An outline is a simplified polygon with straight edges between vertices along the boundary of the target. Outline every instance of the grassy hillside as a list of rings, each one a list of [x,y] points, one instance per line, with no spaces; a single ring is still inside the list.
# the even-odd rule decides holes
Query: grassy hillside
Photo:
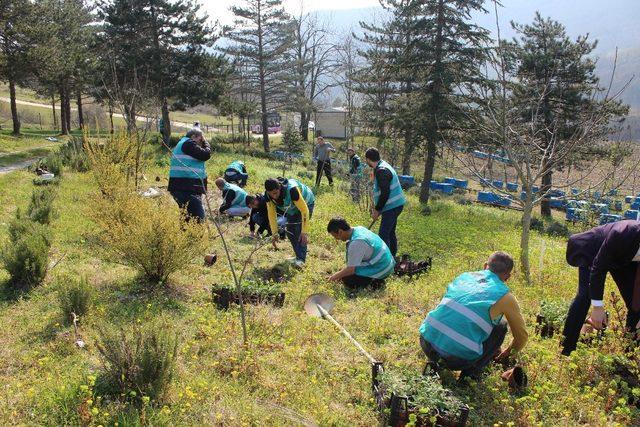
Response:
[[[339,285],[329,283],[325,278],[344,264],[344,247],[326,233],[327,220],[340,214],[354,224],[368,225],[369,217],[348,200],[346,183],[339,181],[334,189],[321,188],[311,224],[308,264],[283,286],[286,293],[285,307],[279,309],[266,305],[248,307],[249,347],[243,349],[238,308],[219,312],[211,302],[211,285],[231,282],[231,273],[223,258],[212,268],[204,267],[200,257],[158,291],[143,291],[133,270],[104,260],[92,241],[97,230],[87,216],[96,187],[91,174],[65,171],[56,203],[58,215],[53,224],[52,262],[65,258],[50,272],[44,284],[21,296],[5,291],[0,302],[0,383],[0,425],[339,425],[376,425],[378,418],[370,393],[370,369],[366,361],[326,322],[305,316],[301,305],[310,293],[325,292],[338,298],[334,316],[389,370],[408,367],[418,374],[424,365],[417,330],[428,310],[437,304],[447,284],[462,271],[480,269],[488,254],[499,249],[518,254],[518,213],[440,200],[432,202],[430,215],[425,215],[413,190],[399,224],[399,251],[420,258],[434,256],[434,270],[414,280],[392,278],[383,291],[346,300]],[[533,286],[525,286],[519,273],[509,282],[524,311],[532,339],[520,358],[530,375],[530,388],[520,395],[510,395],[495,366],[483,383],[451,387],[472,407],[471,425],[628,425],[639,422],[640,412],[627,404],[628,396],[640,396],[640,390],[628,390],[612,373],[612,354],[621,350],[614,330],[619,321],[616,316],[603,341],[577,350],[570,359],[559,356],[557,336],[546,341],[535,335],[533,325],[542,299],[570,302],[576,287],[577,272],[564,263],[565,241],[534,233],[532,241]],[[167,397],[162,403],[151,402],[138,409],[99,393],[95,385],[102,369],[97,349],[100,329],[146,324],[162,318],[180,335],[178,369]],[[84,350],[73,346],[73,328],[64,324],[57,302],[56,281],[66,274],[86,275],[97,293],[95,304],[82,321],[81,333],[87,345]],[[26,170],[0,176],[0,244],[7,240],[6,223],[27,203],[33,189],[32,176]],[[251,175],[248,190],[259,192],[265,178],[281,174],[280,163],[242,155]],[[243,222],[224,225],[236,266],[249,255],[253,247]],[[248,271],[294,256],[288,244],[281,244],[278,252],[267,246],[256,254]],[[207,166],[210,177],[218,176],[235,155],[217,152]],[[157,175],[166,186],[167,162],[161,153],[146,174],[149,186]],[[306,176],[306,167],[297,164],[289,176]],[[210,240],[210,249],[222,253],[221,240]],[[9,278],[0,268],[0,284]],[[212,201],[215,207],[221,200],[217,194]]]

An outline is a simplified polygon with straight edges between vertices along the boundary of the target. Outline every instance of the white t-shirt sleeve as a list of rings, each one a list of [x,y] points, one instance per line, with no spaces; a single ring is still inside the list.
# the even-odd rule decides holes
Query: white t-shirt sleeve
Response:
[[[354,240],[349,244],[347,262],[347,267],[357,267],[362,265],[364,261],[370,259],[373,253],[373,248],[365,242],[361,240]]]

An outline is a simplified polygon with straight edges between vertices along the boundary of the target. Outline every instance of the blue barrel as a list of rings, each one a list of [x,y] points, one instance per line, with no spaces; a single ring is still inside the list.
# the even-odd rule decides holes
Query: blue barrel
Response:
[[[439,189],[435,190],[437,191],[441,191],[444,194],[450,195],[453,194],[454,190],[454,186],[452,184],[448,183],[440,183],[439,185]]]
[[[560,198],[555,197],[551,197],[549,200],[550,206],[551,208],[560,209],[564,208],[565,204],[564,200]]]
[[[631,196],[625,196],[625,203],[630,204],[634,201],[634,198]]]
[[[614,203],[614,209],[617,211],[622,211],[623,207],[623,205],[622,201],[618,200],[617,199]]]
[[[478,202],[487,203],[494,203],[496,199],[496,195],[492,192],[480,191],[477,196],[477,200]]]
[[[477,158],[484,159],[488,158],[489,156],[487,153],[479,151],[480,150],[474,150],[472,153],[473,156]]]
[[[601,214],[600,217],[599,221],[600,225],[601,225],[618,221],[619,221],[623,218],[619,215],[609,214]]]
[[[635,210],[640,210],[640,202],[636,202],[638,201],[635,202],[630,205],[630,209]]]
[[[455,178],[451,177],[445,177],[444,180],[445,183],[454,184],[455,184],[456,180]]]
[[[468,182],[467,180],[455,179],[455,182],[452,184],[457,188],[466,189],[468,186]]]
[[[540,190],[538,186],[533,185],[532,188],[532,192],[535,193],[539,192]]]
[[[605,204],[599,203],[595,203],[591,205],[592,210],[593,210],[601,214],[608,214],[609,212],[609,207]]]
[[[496,199],[495,204],[507,207],[511,205],[511,199],[510,199],[506,197],[502,197],[498,195],[496,195]]]
[[[640,197],[635,197],[632,202],[633,203],[640,203]]]
[[[611,189],[608,193],[609,196],[616,196],[618,193],[618,189]]]
[[[581,221],[585,219],[586,219],[587,213],[585,210],[576,208],[568,208],[566,212],[566,220],[571,221]]]
[[[438,190],[440,187],[440,183],[436,182],[438,181],[431,180],[430,183],[429,188],[432,190]]]
[[[571,188],[571,191],[572,195],[578,195],[580,193],[580,189],[575,188]]]
[[[504,185],[503,181],[499,180],[494,180],[492,183],[492,184],[495,188],[499,188],[502,189]]]
[[[414,176],[406,175],[398,175],[398,178],[402,187],[405,188],[412,187],[416,185],[416,182]]]
[[[593,193],[595,194],[593,195],[596,200],[600,199],[602,195],[601,196],[601,192],[597,191]]]
[[[640,218],[640,210],[628,210],[624,212],[624,217],[625,219],[634,220],[639,220]]]
[[[507,190],[511,192],[515,192],[518,191],[519,184],[511,182],[507,182],[506,186]]]

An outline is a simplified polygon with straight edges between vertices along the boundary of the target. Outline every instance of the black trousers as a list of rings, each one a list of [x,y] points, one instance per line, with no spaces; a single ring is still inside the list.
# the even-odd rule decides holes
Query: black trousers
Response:
[[[589,275],[589,268],[579,268],[579,284],[578,291],[569,309],[563,332],[564,337],[562,354],[568,355],[576,349],[581,329],[587,317],[591,304],[588,275]],[[632,263],[627,267],[610,271],[612,277],[618,288],[627,308],[626,329],[631,332],[635,330],[636,325],[640,319],[640,312],[634,312],[631,308],[636,271],[638,267],[638,263]]]
[[[493,359],[495,354],[504,342],[507,330],[507,323],[503,320],[493,328],[491,333],[483,343],[483,354],[478,360],[471,361],[452,356],[441,356],[420,334],[420,344],[423,351],[431,361],[438,363],[443,363],[445,367],[451,370],[460,370],[462,375],[477,378]]]
[[[375,279],[370,277],[362,276],[354,274],[354,275],[347,276],[342,279],[343,283],[348,290],[353,291],[370,287],[378,287],[385,283],[383,279]]]
[[[333,183],[333,179],[332,175],[331,162],[329,158],[328,160],[324,161],[317,161],[316,185],[316,187],[320,185],[322,176],[321,174],[323,170],[325,174],[331,186]]]

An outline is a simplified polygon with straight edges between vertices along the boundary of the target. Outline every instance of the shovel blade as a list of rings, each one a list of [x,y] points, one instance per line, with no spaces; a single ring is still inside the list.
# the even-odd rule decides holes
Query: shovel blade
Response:
[[[321,293],[309,295],[304,304],[304,309],[307,314],[313,317],[322,317],[322,314],[318,308],[319,304],[326,312],[331,313],[331,312],[335,305],[335,300],[328,295]]]

